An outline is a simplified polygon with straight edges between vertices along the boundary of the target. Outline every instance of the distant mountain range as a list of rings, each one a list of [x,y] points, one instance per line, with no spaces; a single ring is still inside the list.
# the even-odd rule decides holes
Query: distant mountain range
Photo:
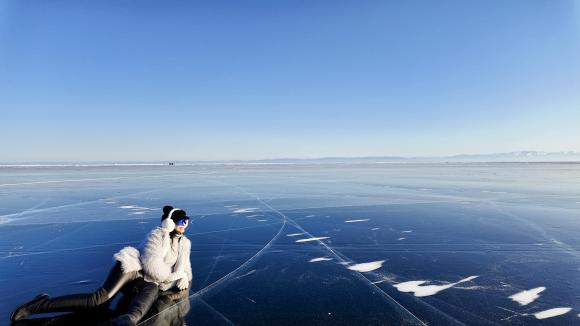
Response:
[[[452,162],[580,162],[580,152],[569,151],[565,152],[522,151],[514,152],[487,154],[465,154],[449,156],[402,157],[398,156],[380,156],[358,157],[329,157],[306,159],[287,158],[237,161],[226,161],[230,163],[333,163],[429,163]]]
[[[436,156],[412,157],[390,156],[348,157],[297,158],[284,158],[252,160],[192,161],[152,162],[137,162],[133,161],[113,162],[42,162],[0,163],[0,166],[110,166],[164,165],[171,164],[180,165],[221,164],[225,165],[232,164],[339,164],[343,163],[358,164],[385,163],[474,163],[513,162],[576,162],[580,163],[580,152],[571,151],[563,152],[523,151],[512,152],[489,154],[467,154],[448,156]]]

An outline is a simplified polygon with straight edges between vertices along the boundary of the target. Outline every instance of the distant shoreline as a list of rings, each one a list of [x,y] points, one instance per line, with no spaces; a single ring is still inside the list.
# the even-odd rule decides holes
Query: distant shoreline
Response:
[[[473,165],[478,164],[580,164],[580,161],[474,161],[470,162],[456,161],[424,161],[420,162],[187,162],[171,162],[175,164],[170,165],[169,162],[165,163],[70,163],[48,164],[0,164],[0,168],[66,168],[70,167],[75,168],[114,167],[173,167],[196,166],[270,166],[291,165],[296,166],[319,165],[410,165],[449,164]]]
[[[318,165],[359,164],[419,164],[452,163],[580,163],[580,152],[574,151],[555,152],[533,151],[517,151],[512,152],[481,154],[464,154],[441,156],[358,156],[354,157],[344,156],[335,156],[304,158],[283,157],[278,158],[216,160],[174,160],[152,161],[132,161],[128,160],[112,161],[34,161],[0,162],[0,167],[82,167],[115,166],[119,167],[128,166],[202,166],[206,165],[211,166],[220,165],[224,166],[233,165]]]

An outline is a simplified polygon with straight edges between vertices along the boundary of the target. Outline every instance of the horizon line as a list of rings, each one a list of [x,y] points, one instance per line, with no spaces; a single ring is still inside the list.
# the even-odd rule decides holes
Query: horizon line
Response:
[[[0,167],[37,166],[100,166],[152,166],[156,165],[181,164],[199,165],[208,164],[238,164],[242,163],[255,164],[292,164],[297,162],[283,162],[286,161],[297,161],[301,162],[310,161],[347,160],[358,160],[385,159],[398,160],[395,162],[365,162],[368,163],[422,163],[420,162],[409,162],[404,160],[426,160],[428,161],[423,163],[436,163],[428,160],[439,160],[440,163],[447,162],[453,163],[452,159],[462,159],[491,158],[499,156],[503,156],[504,160],[493,161],[493,163],[500,163],[525,162],[524,158],[535,158],[531,162],[537,163],[542,157],[559,155],[564,157],[569,156],[579,156],[569,161],[555,160],[547,160],[544,162],[573,162],[580,161],[580,151],[563,151],[551,152],[531,150],[504,152],[481,154],[464,154],[421,156],[374,155],[362,156],[335,156],[313,157],[285,157],[250,159],[229,159],[207,160],[120,160],[116,161],[112,160],[86,161],[50,161],[48,160],[0,162]],[[520,159],[516,161],[505,160],[505,156],[509,156]],[[489,161],[483,160],[481,161],[471,161],[468,163],[489,163]]]

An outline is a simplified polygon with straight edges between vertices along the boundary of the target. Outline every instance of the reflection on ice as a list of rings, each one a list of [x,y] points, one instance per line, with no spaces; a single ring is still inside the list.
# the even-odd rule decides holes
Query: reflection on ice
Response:
[[[366,222],[371,220],[369,219],[355,219],[353,220],[346,220],[345,223],[351,223]]]

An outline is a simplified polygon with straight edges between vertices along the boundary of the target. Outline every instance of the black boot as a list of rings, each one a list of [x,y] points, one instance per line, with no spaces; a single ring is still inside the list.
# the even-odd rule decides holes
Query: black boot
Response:
[[[33,314],[57,312],[74,312],[94,308],[109,302],[114,296],[124,285],[140,276],[138,272],[123,273],[121,263],[117,262],[110,272],[102,287],[98,289],[93,293],[65,295],[50,299],[47,294],[42,294],[38,296],[33,300],[19,307],[11,316],[11,321],[17,321],[29,315]]]
[[[14,311],[11,313],[10,318],[11,322],[15,322],[24,318],[31,314],[35,313],[38,308],[42,306],[45,301],[49,300],[49,294],[43,293],[38,295],[32,300],[20,306]]]
[[[30,315],[35,314],[58,312],[74,312],[94,308],[108,301],[110,296],[105,288],[99,288],[96,292],[85,294],[75,294],[62,296],[51,298],[46,294],[42,294],[38,296],[33,300],[21,306],[12,314],[11,319],[13,321],[17,321]]]

